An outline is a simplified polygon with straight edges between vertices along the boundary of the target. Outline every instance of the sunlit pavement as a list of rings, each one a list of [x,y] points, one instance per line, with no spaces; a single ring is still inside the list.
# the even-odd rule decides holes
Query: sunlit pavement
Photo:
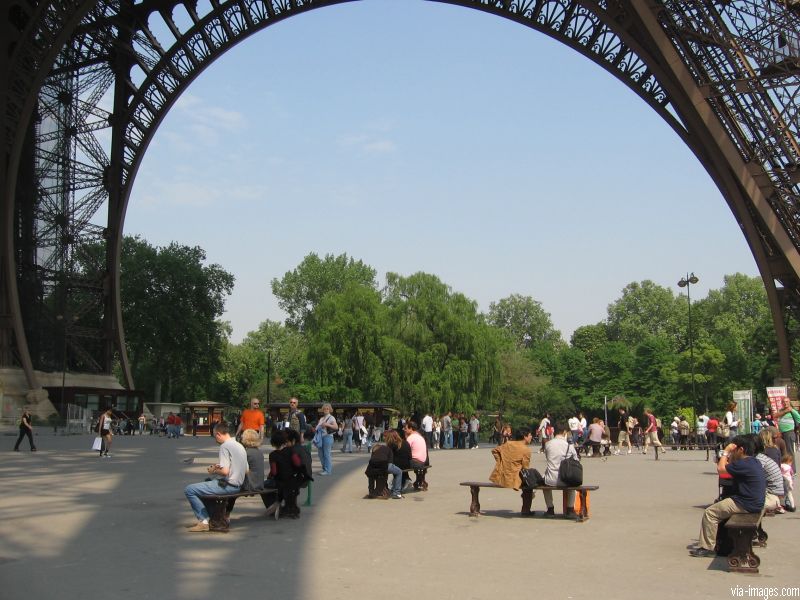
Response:
[[[431,598],[488,599],[499,594],[522,597],[573,598],[735,598],[731,588],[800,586],[796,550],[791,549],[800,529],[800,516],[788,514],[764,520],[770,545],[755,551],[762,559],[760,576],[727,573],[724,559],[690,558],[685,547],[696,539],[703,507],[716,497],[717,481],[713,463],[705,461],[705,452],[668,452],[657,462],[640,454],[585,460],[585,482],[601,485],[591,498],[591,519],[586,523],[518,517],[520,493],[499,489],[481,490],[482,516],[469,518],[470,489],[458,485],[459,481],[487,479],[494,463],[487,443],[476,450],[433,451],[429,492],[410,492],[401,500],[366,500],[365,455],[334,452],[334,476],[317,478],[312,489],[312,507],[303,506],[300,520],[266,519],[260,498],[238,500],[228,534],[185,532],[193,517],[183,493],[184,485],[205,478],[205,466],[216,460],[216,446],[211,438],[116,437],[108,460],[91,451],[92,436],[55,436],[39,431],[36,453],[12,451],[14,436],[0,436],[5,458],[0,469],[0,598],[7,599],[246,598],[248,594],[281,599]],[[543,471],[543,456],[534,449],[533,466]],[[533,509],[544,510],[543,497],[536,495]]]

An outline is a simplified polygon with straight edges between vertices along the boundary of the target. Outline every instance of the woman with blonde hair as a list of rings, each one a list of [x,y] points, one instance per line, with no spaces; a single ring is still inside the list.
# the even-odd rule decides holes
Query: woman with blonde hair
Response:
[[[258,492],[264,489],[265,473],[265,458],[263,453],[260,449],[260,445],[262,440],[260,432],[253,429],[245,429],[241,434],[241,443],[245,449],[247,458],[248,468],[244,481],[241,487],[241,491],[250,490]],[[276,503],[272,504],[267,502],[264,496],[262,496],[268,515],[275,514],[278,504]],[[229,498],[226,511],[226,520],[228,520],[236,501],[236,498]]]
[[[321,406],[322,417],[320,417],[315,428],[315,444],[317,447],[322,469],[321,475],[328,475],[332,474],[332,448],[334,440],[333,433],[338,431],[338,424],[335,418],[332,414],[332,407],[330,403],[326,403]]]

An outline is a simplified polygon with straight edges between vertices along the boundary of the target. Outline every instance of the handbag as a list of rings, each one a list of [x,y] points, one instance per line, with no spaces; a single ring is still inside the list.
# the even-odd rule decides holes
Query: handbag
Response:
[[[522,468],[520,472],[520,477],[522,481],[522,487],[526,489],[533,489],[544,484],[544,478],[538,470],[534,469],[526,469]]]
[[[730,433],[730,425],[726,423],[722,423],[719,427],[720,436],[725,438],[729,437]]]
[[[100,436],[96,436],[94,440],[92,447],[92,450],[97,451],[101,450],[102,446],[102,439]]]
[[[582,464],[574,458],[565,456],[560,463],[558,474],[558,478],[564,485],[571,486],[578,486],[582,485],[583,479],[583,471]],[[567,454],[570,452],[568,447]]]

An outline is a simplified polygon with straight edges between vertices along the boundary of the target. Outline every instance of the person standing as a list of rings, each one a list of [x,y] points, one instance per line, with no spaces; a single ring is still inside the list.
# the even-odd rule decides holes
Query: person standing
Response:
[[[656,452],[660,451],[665,452],[658,437],[658,423],[650,408],[645,408],[645,416],[647,419],[647,426],[644,433],[645,434],[645,438],[643,454],[647,453],[648,448],[651,443],[656,447]]]
[[[545,449],[545,445],[548,440],[548,433],[547,431],[551,424],[550,419],[549,413],[545,413],[538,426],[537,433],[541,442],[541,448],[539,452],[543,453]]]
[[[717,432],[719,426],[719,422],[717,418],[712,414],[709,418],[706,424],[706,435],[707,445],[715,449],[718,443]]]
[[[31,453],[37,451],[33,438],[32,419],[31,413],[29,411],[26,406],[20,418],[19,429],[19,435],[13,450],[19,452],[19,447],[24,437],[27,436],[30,446]]]
[[[577,444],[580,434],[579,435],[580,422],[577,416],[578,415],[574,415],[568,419],[568,425],[570,432],[570,438],[568,438],[568,441],[573,444]]]
[[[110,449],[113,436],[112,421],[113,423],[113,412],[109,407],[101,416],[98,425],[98,431],[102,439],[101,444],[100,452],[99,456],[110,457],[109,450]]]
[[[620,454],[623,449],[623,444],[626,443],[628,448],[627,454],[632,454],[631,435],[631,423],[629,420],[629,416],[625,408],[619,408],[619,415],[618,426],[619,430],[618,439],[618,446],[616,454]]]
[[[139,417],[138,418],[138,426],[139,436],[144,435],[144,432],[146,428],[146,421],[147,421],[146,417],[144,413],[141,413]]]
[[[774,414],[773,419],[776,423],[786,446],[786,451],[792,458],[793,463],[795,456],[796,437],[795,428],[797,423],[800,423],[800,413],[793,409],[788,398],[785,398],[784,408]]]
[[[322,416],[318,421],[315,430],[321,437],[319,445],[317,447],[322,469],[320,475],[326,476],[332,474],[332,459],[333,433],[338,430],[338,424],[335,418],[332,414],[332,406],[328,403],[324,403],[321,408]]]
[[[444,438],[443,448],[447,449],[453,449],[453,432],[451,412],[449,410],[442,418],[442,431]]]
[[[703,412],[697,417],[695,441],[697,445],[700,445],[706,443],[706,438],[707,428],[709,417]]]
[[[254,397],[250,401],[250,408],[243,410],[241,416],[240,422],[236,431],[236,438],[240,439],[243,431],[248,430],[255,430],[263,441],[265,430],[265,419],[264,414],[260,408],[260,399]]]
[[[293,396],[289,401],[289,408],[286,421],[284,427],[292,429],[300,433],[301,443],[303,442],[305,433],[307,428],[307,421],[305,415],[299,409],[299,399]]]
[[[429,450],[433,447],[433,419],[429,412],[426,412],[423,418],[422,417],[421,425],[426,443]]]
[[[478,449],[478,438],[480,427],[480,421],[476,414],[472,414],[471,418],[469,422],[469,433],[470,449]]]
[[[343,442],[341,452],[352,453],[353,449],[353,425],[351,416],[346,415],[342,424],[342,434]]]

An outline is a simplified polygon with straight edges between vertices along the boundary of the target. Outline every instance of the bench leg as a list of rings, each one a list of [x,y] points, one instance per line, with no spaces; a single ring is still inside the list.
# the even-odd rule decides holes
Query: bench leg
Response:
[[[480,515],[480,509],[479,496],[480,486],[470,486],[471,496],[471,502],[469,512],[469,516],[476,517]]]
[[[209,514],[209,527],[211,531],[226,532],[229,530],[229,525],[225,518],[225,515],[227,507],[228,499],[223,497],[202,497],[201,499]]]
[[[729,571],[747,573],[759,573],[760,558],[753,551],[752,545],[754,532],[752,528],[744,528],[734,527],[728,529],[728,534],[732,539],[734,547],[732,552],[728,557],[728,563]]]
[[[761,524],[759,524],[758,528],[754,537],[754,545],[761,547],[767,547],[768,534],[762,528]]]
[[[521,515],[532,515],[531,509],[533,498],[533,489],[522,489],[522,495],[521,493],[522,502]]]
[[[589,496],[589,490],[578,490],[578,494],[580,495],[580,501],[581,505],[580,512],[576,516],[576,521],[583,522],[589,519],[589,512],[588,508]]]

